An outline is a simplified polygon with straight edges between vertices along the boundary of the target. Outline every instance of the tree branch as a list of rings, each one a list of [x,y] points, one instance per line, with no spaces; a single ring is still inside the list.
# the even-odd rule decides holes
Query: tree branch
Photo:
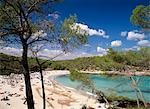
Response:
[[[28,9],[27,11],[27,15],[26,16],[28,17],[30,13],[31,13],[33,9],[39,2],[38,0],[32,4]]]
[[[26,42],[28,40],[32,34],[32,31],[27,17],[26,16],[21,4],[18,2],[19,7],[20,11],[21,14],[22,12],[23,18],[25,21],[27,25],[26,29],[28,30],[28,34],[26,38],[24,38]],[[22,16],[21,15],[21,17],[22,17]]]

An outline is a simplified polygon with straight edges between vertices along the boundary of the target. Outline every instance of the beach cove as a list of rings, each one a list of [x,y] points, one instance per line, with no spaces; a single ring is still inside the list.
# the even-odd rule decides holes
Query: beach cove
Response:
[[[55,71],[44,71],[43,75],[44,75],[45,92],[46,96],[46,108],[49,109],[79,109],[84,105],[86,105],[88,107],[92,107],[98,109],[106,109],[103,103],[101,104],[100,104],[94,99],[89,95],[85,94],[82,94],[76,90],[69,88],[67,88],[61,85],[56,83],[57,82],[53,80],[53,76],[64,75],[69,74],[69,71],[64,71],[59,70]],[[12,76],[0,76],[0,109],[18,109],[22,108],[23,109],[27,109],[26,101],[25,96],[25,92],[24,87],[25,89],[23,75],[19,74],[20,75],[15,74]],[[35,109],[42,109],[43,106],[42,101],[42,92],[41,87],[40,74],[37,72],[31,74],[31,81],[34,99],[35,105]]]

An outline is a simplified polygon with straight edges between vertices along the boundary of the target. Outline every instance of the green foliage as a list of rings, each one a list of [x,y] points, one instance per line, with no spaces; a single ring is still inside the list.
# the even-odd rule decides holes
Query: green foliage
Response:
[[[12,73],[20,73],[21,71],[21,66],[19,62],[20,58],[12,56],[6,55],[2,53],[0,53],[0,75],[10,75]]]
[[[133,24],[142,28],[150,28],[150,14],[149,16],[150,12],[150,6],[148,5],[149,6],[140,5],[138,6],[134,9],[130,18],[130,20]]]
[[[116,94],[112,94],[108,96],[107,95],[107,99],[110,101],[134,101],[126,97],[120,96],[114,95]]]
[[[145,70],[149,70],[150,68],[150,48],[148,47],[146,48],[142,48],[142,49],[138,51],[133,51],[119,52],[113,51],[111,54],[110,51],[107,55],[103,56],[87,57],[78,58],[73,60],[55,61],[50,61],[46,62],[43,66],[43,69],[48,68],[48,67],[53,70],[70,70],[74,69],[81,70],[94,70],[111,71],[120,71],[125,70],[127,66],[131,69],[137,70],[140,71]],[[16,69],[18,69],[21,68],[16,66],[20,66],[20,64],[16,62],[11,61],[9,62],[0,62],[0,67],[4,66]],[[36,60],[33,58],[28,58],[29,62],[29,67],[31,71],[38,71]],[[0,59],[1,58],[9,60],[13,60],[13,58],[19,59],[18,58],[9,56],[8,55],[4,56],[0,55]],[[46,60],[40,60],[41,63],[45,61]],[[119,57],[119,58],[117,57],[118,55]]]
[[[88,86],[90,88],[94,87],[93,86],[93,84],[91,80],[90,79],[89,75],[86,74],[78,71],[76,70],[70,70],[70,75],[69,76],[72,81],[76,81],[75,80],[82,82],[82,83],[84,86]]]
[[[143,107],[137,108],[139,107],[128,107],[128,109],[149,109],[149,107],[147,108]]]
[[[107,55],[103,56],[87,57],[78,58],[73,60],[57,61],[52,62],[52,64],[56,63],[57,64],[52,66],[49,66],[53,69],[57,69],[56,65],[59,65],[59,64],[66,68],[67,69],[87,70],[95,70],[112,71],[124,71],[127,67],[131,69],[134,69],[140,71],[146,69],[150,69],[150,48],[148,47],[146,48],[142,48],[141,50],[137,51],[130,51],[118,52],[113,50],[109,51]]]
[[[39,72],[39,64],[38,66],[37,62],[35,58],[28,58],[29,70],[32,72]],[[41,66],[43,70],[47,68],[49,66],[49,62],[44,63],[42,66]],[[39,59],[39,62],[42,63],[46,61],[46,60]]]
[[[110,95],[105,98],[109,99],[107,100],[113,104],[113,102],[116,102],[121,104],[117,106],[120,107],[122,107],[126,109],[149,109],[150,108],[149,104],[147,108],[142,105],[143,104],[141,100],[140,103],[141,104],[140,108],[138,108],[137,103],[137,101],[135,100],[130,99],[126,97],[118,96],[114,95],[116,94],[112,94]],[[116,107],[117,108],[113,107],[115,108],[108,108],[111,109],[119,109]]]
[[[56,63],[55,62],[51,64],[51,68],[53,68],[53,70],[59,70],[57,69],[61,70],[65,70],[65,66],[62,65],[64,64]]]
[[[21,58],[19,57],[12,56],[1,53],[0,54],[0,75],[10,75],[12,73],[21,73],[22,71],[22,67],[20,63]],[[32,72],[39,71],[39,68],[35,59],[36,58],[28,58],[29,68],[30,71]],[[48,67],[50,62],[46,62],[42,67],[43,70],[47,68]],[[45,61],[46,60],[39,59],[39,60],[41,63]]]
[[[63,45],[66,49],[67,47],[69,48],[74,47],[72,48],[76,47],[80,47],[79,46],[86,43],[87,41],[87,35],[85,34],[81,34],[79,33],[80,29],[79,27],[75,28],[74,27],[77,21],[76,15],[72,16],[71,14],[70,17],[64,20],[64,21],[61,28],[61,40],[63,44]]]

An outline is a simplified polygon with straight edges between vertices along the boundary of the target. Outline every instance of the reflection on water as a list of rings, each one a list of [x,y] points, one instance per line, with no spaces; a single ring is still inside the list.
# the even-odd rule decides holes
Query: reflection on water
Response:
[[[90,76],[92,81],[93,81],[95,87],[103,92],[108,95],[113,94],[117,94],[115,95],[127,97],[132,99],[136,99],[136,92],[135,94],[134,89],[132,81],[128,77],[124,76],[113,76],[97,75],[92,75]],[[141,91],[144,97],[147,102],[150,102],[150,76],[133,76],[134,80],[136,80],[138,87]],[[62,76],[56,77],[56,81],[57,81],[62,84],[66,86],[74,88],[79,89],[80,86],[81,88],[81,82],[77,81],[72,81],[70,80],[68,75],[66,75]],[[84,89],[84,90],[88,91],[86,90],[91,91],[88,89]]]

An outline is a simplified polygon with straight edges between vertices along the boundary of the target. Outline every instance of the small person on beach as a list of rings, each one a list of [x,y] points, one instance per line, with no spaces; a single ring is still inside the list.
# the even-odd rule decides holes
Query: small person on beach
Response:
[[[0,100],[3,101],[8,101],[8,99],[9,101],[8,96],[5,97]]]
[[[24,97],[25,101],[22,103],[26,105],[27,101],[26,97],[25,99]]]

